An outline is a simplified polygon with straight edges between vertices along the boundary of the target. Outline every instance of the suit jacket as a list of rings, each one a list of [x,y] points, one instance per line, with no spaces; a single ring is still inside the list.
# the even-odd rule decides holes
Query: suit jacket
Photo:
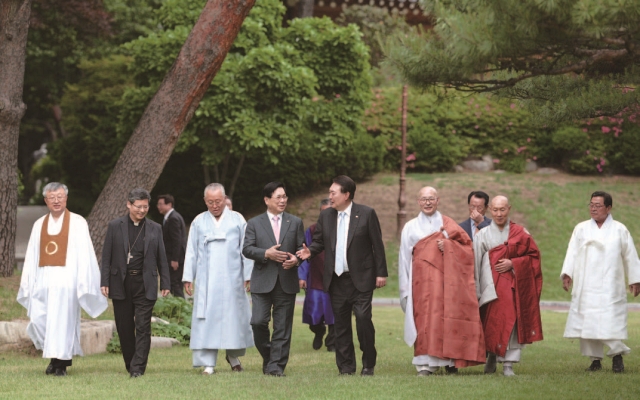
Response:
[[[167,261],[170,265],[170,261],[178,261],[179,265],[184,265],[187,237],[185,224],[182,216],[174,209],[164,221],[162,228],[163,238]]]
[[[242,254],[246,257],[255,261],[250,284],[252,293],[269,293],[274,289],[277,278],[279,277],[281,286],[284,292],[291,294],[300,292],[299,285],[297,267],[285,270],[280,263],[265,258],[266,250],[278,243],[282,244],[278,250],[294,254],[301,249],[304,242],[304,233],[303,224],[301,219],[283,211],[279,242],[276,242],[271,222],[266,212],[251,219],[247,222]]]
[[[382,240],[380,224],[375,212],[372,208],[359,204],[353,203],[347,237],[347,261],[350,274],[356,288],[362,292],[374,290],[376,286],[376,277],[388,277],[384,245]],[[324,290],[328,292],[335,269],[335,253],[337,234],[337,223],[338,211],[333,208],[327,208],[320,213],[313,238],[313,242],[309,247],[312,258],[324,250],[325,254],[323,281]]]
[[[115,219],[109,223],[102,254],[101,277],[101,286],[109,286],[109,299],[122,300],[126,299],[124,285],[127,269],[127,259],[129,238],[128,233],[128,224],[129,214]],[[145,224],[143,275],[146,299],[156,300],[158,291],[158,273],[160,276],[160,286],[162,290],[170,290],[170,282],[169,269],[163,242],[161,225],[146,218]]]
[[[471,224],[473,223],[470,218],[469,218],[464,221],[459,223],[459,226],[462,227],[469,236],[473,242],[473,235],[471,229]],[[492,221],[491,219],[484,216],[484,221],[479,224],[477,228],[479,230],[490,225]]]

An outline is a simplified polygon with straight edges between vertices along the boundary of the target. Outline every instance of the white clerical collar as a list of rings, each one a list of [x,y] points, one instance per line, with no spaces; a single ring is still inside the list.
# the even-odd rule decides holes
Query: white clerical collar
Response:
[[[174,210],[172,207],[164,216],[164,220],[168,220],[167,219],[169,216]]]

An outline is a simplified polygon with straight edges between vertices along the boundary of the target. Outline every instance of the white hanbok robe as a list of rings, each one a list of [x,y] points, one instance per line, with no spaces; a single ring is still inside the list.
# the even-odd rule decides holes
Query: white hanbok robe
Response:
[[[225,207],[219,221],[208,211],[197,216],[191,224],[188,239],[184,267],[183,282],[194,282],[195,287],[190,346],[192,350],[243,349],[254,346],[253,336],[250,324],[251,313],[249,300],[243,284],[250,279],[254,261],[242,257],[242,250],[246,221],[242,215]]]
[[[27,327],[27,332],[36,348],[43,351],[43,358],[55,358],[68,361],[75,355],[83,355],[80,342],[80,325],[81,319],[80,306],[94,319],[106,310],[108,304],[100,289],[100,272],[86,220],[79,215],[70,212],[68,244],[65,267],[51,266],[39,267],[40,239],[44,216],[37,220],[33,226],[26,253],[17,301],[26,308],[30,321]],[[57,235],[62,228],[63,214],[56,222],[50,216],[48,226],[48,234]]]
[[[571,304],[563,337],[572,338],[611,340],[627,340],[627,301],[625,275],[627,276],[629,284],[640,283],[640,263],[633,239],[625,226],[614,219],[610,214],[599,229],[593,218],[576,225],[569,243],[561,274],[572,278],[573,283]]]
[[[413,346],[417,338],[417,330],[415,324],[413,309],[412,277],[413,265],[413,248],[422,239],[440,230],[443,226],[443,221],[441,213],[437,211],[431,216],[428,216],[422,212],[415,218],[407,222],[404,227],[401,236],[398,267],[400,300],[405,309],[404,330],[404,341],[409,346]],[[418,366],[427,365],[431,367],[446,366],[454,366],[455,363],[449,359],[443,359],[428,355],[418,355],[413,358],[412,364]]]

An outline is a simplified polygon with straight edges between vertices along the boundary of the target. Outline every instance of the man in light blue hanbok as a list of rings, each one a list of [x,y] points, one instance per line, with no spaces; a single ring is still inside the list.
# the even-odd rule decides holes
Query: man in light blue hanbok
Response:
[[[250,322],[251,314],[249,302],[246,292],[253,267],[253,261],[243,257],[242,252],[246,222],[242,215],[225,207],[225,191],[222,185],[214,183],[205,187],[204,198],[208,210],[195,218],[190,227],[185,260],[183,280],[186,293],[194,296],[190,347],[193,353],[193,367],[204,367],[202,375],[213,375],[219,349],[226,349],[226,359],[233,371],[239,372],[243,370],[238,357],[245,355],[246,349],[254,345]]]

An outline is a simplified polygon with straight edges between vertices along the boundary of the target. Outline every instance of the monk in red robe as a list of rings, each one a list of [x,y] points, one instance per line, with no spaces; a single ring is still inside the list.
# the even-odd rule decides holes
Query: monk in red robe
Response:
[[[421,213],[405,225],[402,233],[399,264],[401,303],[405,312],[405,342],[414,348],[414,362],[419,376],[428,376],[444,366],[447,373],[456,373],[458,368],[485,363],[485,351],[484,338],[476,295],[474,275],[474,263],[471,240],[465,231],[450,218],[442,215],[436,210],[439,202],[436,189],[425,186],[417,195]]]
[[[510,205],[506,196],[495,196],[489,207],[494,219],[491,225],[478,233],[475,238],[473,246],[475,259],[477,296],[479,301],[488,357],[484,373],[493,373],[496,369],[496,362],[502,362],[504,376],[514,376],[512,363],[519,362],[522,348],[526,345],[543,339],[539,302],[542,285],[542,275],[539,249],[528,231],[521,226],[509,220]]]

